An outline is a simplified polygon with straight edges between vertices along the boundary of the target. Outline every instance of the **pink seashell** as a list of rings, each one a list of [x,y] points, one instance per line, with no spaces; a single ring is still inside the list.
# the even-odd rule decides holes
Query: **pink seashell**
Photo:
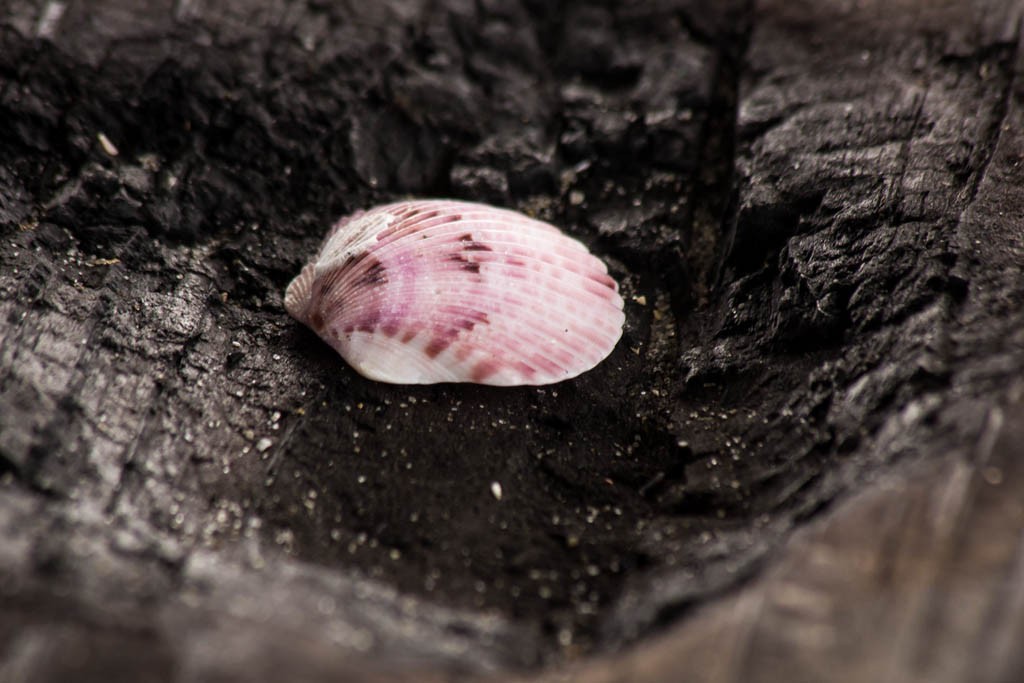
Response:
[[[473,203],[443,200],[413,200],[381,206],[343,218],[330,230],[318,254],[287,287],[284,306],[293,317],[311,327],[365,377],[383,382],[400,383],[473,382],[494,385],[543,385],[571,378],[594,367],[611,352],[621,335],[624,319],[622,299],[604,264],[579,243],[552,226],[515,212]]]

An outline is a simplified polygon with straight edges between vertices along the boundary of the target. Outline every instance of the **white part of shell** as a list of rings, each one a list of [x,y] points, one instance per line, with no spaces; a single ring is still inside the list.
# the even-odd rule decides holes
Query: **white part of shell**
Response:
[[[542,385],[569,379],[592,368],[611,352],[621,335],[624,319],[622,299],[604,264],[579,243],[552,226],[515,212],[474,203],[443,200],[415,200],[380,206],[342,219],[329,232],[319,253],[287,287],[284,306],[293,317],[311,327],[365,377],[391,383],[474,382],[495,385]]]

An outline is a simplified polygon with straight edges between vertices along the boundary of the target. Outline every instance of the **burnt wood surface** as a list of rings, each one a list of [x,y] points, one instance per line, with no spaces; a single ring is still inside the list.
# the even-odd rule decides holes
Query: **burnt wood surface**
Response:
[[[1024,3],[1002,0],[914,2],[416,0],[377,2],[10,0],[0,3],[0,681],[1018,681],[1024,679],[1024,142],[1021,27]],[[408,196],[447,196],[506,205],[558,224],[606,261],[627,302],[625,335],[608,360],[578,379],[549,387],[391,386],[365,381],[282,309],[283,290],[334,220],[348,211]]]

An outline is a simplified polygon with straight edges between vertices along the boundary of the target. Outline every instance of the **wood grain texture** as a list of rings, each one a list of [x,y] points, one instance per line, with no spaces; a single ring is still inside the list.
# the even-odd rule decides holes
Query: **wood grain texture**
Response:
[[[1024,459],[1024,293],[1021,2],[592,2],[162,3],[11,1],[0,6],[0,681],[96,680],[967,681],[1010,683],[1024,676]],[[398,391],[360,379],[282,311],[281,290],[338,214],[411,195],[444,195],[503,204],[561,225],[606,260],[627,301],[623,343],[595,372],[545,390],[439,386]]]

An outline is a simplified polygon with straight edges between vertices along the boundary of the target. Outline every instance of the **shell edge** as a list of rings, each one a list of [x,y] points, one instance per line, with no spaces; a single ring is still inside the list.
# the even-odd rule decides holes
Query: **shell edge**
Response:
[[[315,277],[315,264],[311,263],[304,266],[300,274],[293,279],[286,289],[284,299],[285,310],[294,318],[300,322],[308,324],[306,315],[310,298],[312,294],[312,287]]]

